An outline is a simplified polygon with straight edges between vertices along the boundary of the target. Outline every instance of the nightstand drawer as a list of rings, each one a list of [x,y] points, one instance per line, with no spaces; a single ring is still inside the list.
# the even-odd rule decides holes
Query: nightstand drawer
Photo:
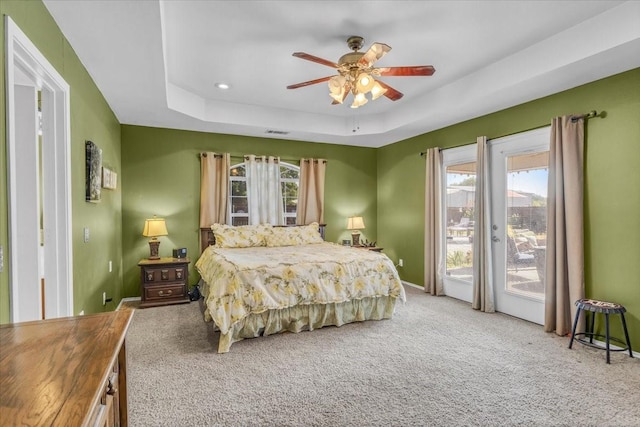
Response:
[[[180,267],[166,267],[152,268],[146,267],[144,270],[144,279],[145,283],[160,282],[166,282],[179,281],[184,280],[186,273],[186,268]]]
[[[164,285],[146,286],[144,288],[144,294],[145,301],[159,300],[168,299],[182,299],[186,293],[186,285],[182,283],[175,283],[171,284]]]

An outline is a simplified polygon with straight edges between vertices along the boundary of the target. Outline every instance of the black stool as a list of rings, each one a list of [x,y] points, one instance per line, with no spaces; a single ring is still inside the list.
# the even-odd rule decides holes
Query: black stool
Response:
[[[589,299],[580,299],[575,302],[577,310],[572,330],[572,334],[569,346],[571,350],[574,339],[583,344],[596,348],[606,350],[606,363],[610,365],[610,351],[624,351],[628,350],[630,357],[633,357],[631,345],[624,316],[626,309],[620,304]],[[609,336],[609,314],[620,314],[626,341],[626,343],[620,339]],[[576,333],[576,329],[580,314],[584,310],[592,312],[590,322],[584,333]],[[595,334],[594,325],[596,313],[603,313],[605,316],[605,335]],[[610,341],[614,341],[621,344],[626,344],[627,348],[615,349],[610,349]],[[593,337],[605,338],[605,347],[593,343]],[[582,336],[585,338],[578,338],[575,336]]]

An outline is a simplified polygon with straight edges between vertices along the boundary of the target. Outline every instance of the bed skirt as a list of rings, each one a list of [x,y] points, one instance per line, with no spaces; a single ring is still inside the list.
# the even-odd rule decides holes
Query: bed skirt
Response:
[[[317,329],[327,326],[338,326],[359,321],[388,319],[392,318],[397,297],[387,296],[371,297],[338,303],[307,305],[301,305],[288,308],[267,311],[262,313],[252,314],[235,324],[227,334],[220,334],[218,353],[224,353],[228,352],[232,344],[244,339],[275,334],[283,332],[291,332],[295,333]]]

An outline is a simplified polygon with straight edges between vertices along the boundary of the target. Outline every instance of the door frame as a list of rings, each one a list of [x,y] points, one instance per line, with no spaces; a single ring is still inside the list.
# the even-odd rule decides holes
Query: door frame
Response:
[[[45,318],[73,316],[73,282],[72,255],[70,141],[70,87],[66,82],[10,17],[5,16],[6,38],[6,124],[9,218],[9,286],[11,295],[10,316],[11,322],[16,322],[39,319],[42,297],[40,283],[20,283],[19,272],[27,262],[34,270],[40,264],[44,265],[45,288]],[[17,123],[15,103],[16,68],[29,77],[42,92],[43,161],[41,170],[44,189],[42,202],[46,211],[44,218],[44,252],[38,252],[37,259],[20,259],[18,250],[24,245],[34,245],[33,241],[25,242],[21,240],[17,203],[18,197],[24,198],[29,195],[18,194],[17,185],[21,178],[16,156],[18,144],[16,136]],[[33,196],[38,197],[37,190]]]

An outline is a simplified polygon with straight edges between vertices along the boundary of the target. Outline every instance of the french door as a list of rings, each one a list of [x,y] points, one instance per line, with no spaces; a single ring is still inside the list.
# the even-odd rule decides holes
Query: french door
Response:
[[[494,288],[496,310],[520,318],[539,324],[544,324],[544,277],[546,238],[547,192],[549,143],[549,127],[489,141],[489,154],[492,202],[491,211]]]
[[[544,324],[544,277],[546,234],[546,220],[549,132],[549,127],[488,141],[491,205],[493,279],[496,310],[517,317],[540,324]],[[475,200],[476,160],[477,145],[473,144],[443,151],[443,180],[447,190],[443,192],[443,246],[444,292],[449,296],[470,302],[472,300]]]

